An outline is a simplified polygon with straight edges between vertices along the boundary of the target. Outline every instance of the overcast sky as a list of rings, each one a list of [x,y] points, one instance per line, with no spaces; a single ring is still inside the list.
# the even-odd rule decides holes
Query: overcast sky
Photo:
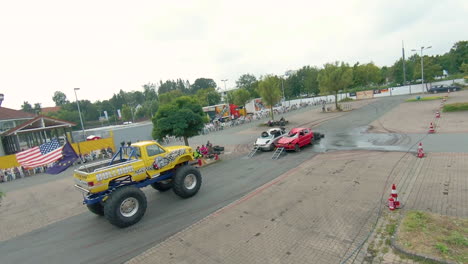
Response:
[[[17,0],[0,2],[0,93],[6,94],[2,106],[17,109],[26,101],[32,104],[41,103],[42,107],[53,106],[52,96],[55,91],[63,91],[72,102],[76,99],[72,88],[79,87],[78,98],[92,101],[108,99],[121,89],[125,91],[142,90],[141,86],[145,83],[177,78],[188,79],[191,83],[197,78],[211,78],[224,89],[223,79],[228,79],[227,88],[232,87],[241,74],[250,73],[258,77],[267,74],[282,74],[289,69],[297,69],[305,65],[321,66],[325,63],[339,60],[353,64],[358,61],[364,63],[372,61],[379,66],[392,65],[401,55],[401,44],[404,40],[408,57],[412,48],[433,45],[427,55],[442,54],[448,51],[455,42],[468,39],[468,0],[427,1],[419,0],[407,1],[403,0],[319,1],[252,1],[237,0],[233,1],[165,1],[153,0],[149,1],[87,0],[76,1],[58,0]]]

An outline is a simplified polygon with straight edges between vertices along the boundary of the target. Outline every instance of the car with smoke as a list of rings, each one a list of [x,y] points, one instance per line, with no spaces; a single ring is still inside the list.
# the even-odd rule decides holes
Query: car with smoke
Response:
[[[286,150],[294,150],[297,152],[299,152],[302,146],[311,145],[316,141],[324,137],[324,135],[318,132],[314,132],[309,128],[292,128],[288,134],[284,136],[276,142],[276,147],[280,148],[284,148]]]

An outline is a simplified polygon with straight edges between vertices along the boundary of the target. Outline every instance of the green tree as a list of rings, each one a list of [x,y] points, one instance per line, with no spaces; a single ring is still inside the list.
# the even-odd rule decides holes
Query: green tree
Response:
[[[34,113],[34,110],[32,106],[28,101],[24,101],[22,107],[21,105],[21,110],[25,112]]]
[[[53,112],[47,113],[47,115],[58,119],[64,120],[78,124],[80,124],[79,114],[78,111],[73,111],[66,109],[62,109],[57,112]],[[79,128],[79,125],[78,125],[74,128]]]
[[[318,95],[320,92],[318,81],[318,77],[319,69],[315,67],[305,66],[299,70],[298,73],[299,74],[303,75],[302,81],[303,83],[302,87],[304,88],[304,92],[308,95],[310,94],[314,95]]]
[[[453,46],[449,52],[450,58],[451,59],[454,72],[458,72],[458,71],[463,63],[468,63],[468,41],[457,41]]]
[[[122,117],[124,121],[134,120],[132,118],[133,114],[132,116],[132,111],[133,111],[131,107],[127,105],[123,105],[122,110]]]
[[[56,106],[60,106],[68,102],[66,95],[63,92],[59,91],[55,91],[53,96],[52,99],[55,103]]]
[[[125,104],[127,104],[126,97],[126,93],[122,90],[120,90],[118,94],[114,94],[110,100],[109,100],[112,106],[116,109],[122,109],[122,106]]]
[[[353,74],[352,69],[349,65],[343,62],[337,62],[333,63],[328,63],[324,65],[324,69],[320,71],[318,78],[320,90],[323,94],[334,94],[335,98],[335,105],[337,110],[340,110],[338,103],[337,97],[339,91],[345,91],[352,83]]]
[[[42,110],[41,104],[39,103],[35,103],[34,106],[33,112],[36,113],[40,113]]]
[[[353,83],[355,87],[369,87],[370,85],[374,85],[379,83],[380,79],[380,71],[379,67],[378,67],[371,62],[371,63],[360,65],[357,62],[353,67]]]
[[[153,129],[152,134],[153,138],[161,140],[165,136],[170,136],[183,137],[185,145],[189,147],[188,138],[198,135],[204,125],[203,118],[205,115],[200,104],[194,99],[187,96],[176,98],[173,102],[161,106],[153,119]]]
[[[79,102],[81,111],[84,119],[89,121],[98,120],[99,118],[99,111],[96,105],[96,104],[91,103],[89,100],[80,100]],[[75,105],[74,103],[75,110],[77,111],[76,103]]]
[[[460,71],[463,73],[468,74],[468,63],[463,63],[460,67]]]
[[[303,76],[296,73],[289,75],[285,82],[285,93],[291,96],[300,97],[303,92],[304,94],[305,90],[304,85]],[[281,87],[281,82],[279,84]],[[289,90],[288,93],[286,90]]]
[[[142,86],[144,91],[143,92],[145,101],[148,101],[157,100],[158,98],[156,90],[156,84],[152,83],[148,83],[143,85]]]
[[[191,86],[191,91],[190,89],[191,94],[196,94],[197,91],[201,89],[212,88],[217,88],[217,84],[216,83],[213,79],[205,78],[199,78],[195,80],[195,81]]]
[[[380,80],[379,84],[387,84],[390,80],[391,76],[390,75],[391,69],[389,67],[385,66],[383,66],[380,70]]]
[[[181,91],[177,90],[173,90],[159,95],[159,101],[161,105],[167,104],[170,103],[177,98],[182,96],[184,95]]]
[[[245,89],[243,88],[241,88],[234,91],[233,92],[233,100],[232,102],[236,105],[241,106],[245,108],[245,104],[251,99],[250,93]]]
[[[259,95],[257,91],[258,85],[258,81],[254,75],[250,74],[242,74],[236,82],[236,87],[246,89],[249,93],[251,97],[251,98],[255,98],[259,97]]]
[[[434,57],[424,56],[423,62],[424,70],[424,81],[426,84],[434,81],[436,76],[441,76],[442,74],[442,68],[440,65],[435,63],[435,61]],[[414,77],[414,78],[419,79],[421,78],[421,60],[417,60],[419,61],[415,64]]]
[[[106,111],[108,115],[108,118],[111,119],[115,114],[115,109],[109,100],[105,100],[101,101],[97,101],[94,103],[95,107],[101,111],[103,111],[99,114],[105,115],[102,112]]]
[[[207,93],[206,96],[207,101],[208,105],[215,105],[220,103],[221,99],[221,95],[214,89],[213,89]]]
[[[226,97],[225,95],[224,101],[227,105],[227,103],[232,104],[234,101],[234,91],[230,91],[226,92]]]
[[[191,88],[189,81],[184,81],[181,79],[177,79],[176,84],[176,89],[181,91],[181,92],[185,94],[189,94],[190,92],[190,86]]]
[[[161,79],[158,91],[158,94],[161,95],[161,94],[176,90],[177,86],[176,82],[172,80],[167,80],[163,83]]]
[[[157,111],[159,107],[159,103],[157,100],[154,100],[150,101],[146,101],[139,110],[138,109],[137,115],[139,118],[144,117],[148,118],[152,118],[155,114]]]
[[[278,103],[281,99],[282,96],[280,87],[281,83],[281,81],[275,76],[266,76],[264,79],[259,82],[258,91],[262,99],[265,103],[265,104],[270,106],[270,109],[271,119],[274,120],[273,106]]]
[[[201,105],[204,106],[214,105],[219,103],[221,99],[221,95],[214,89],[216,88],[204,88],[206,89],[201,89],[196,92],[196,97]]]
[[[145,96],[143,92],[139,91],[132,91],[126,93],[126,101],[131,105],[135,106],[139,104],[143,104],[145,100]]]

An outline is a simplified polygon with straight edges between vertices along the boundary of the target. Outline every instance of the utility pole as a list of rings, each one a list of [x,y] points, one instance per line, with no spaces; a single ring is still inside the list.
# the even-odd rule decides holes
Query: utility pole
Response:
[[[402,56],[403,72],[403,84],[405,87],[406,83],[406,67],[405,54],[404,47],[404,43],[402,40]],[[411,91],[410,89],[410,93],[411,95]]]
[[[224,82],[225,90],[224,88],[226,95],[226,101],[228,109],[229,119],[231,119],[230,103],[229,102],[228,98],[228,94],[226,86],[226,81],[227,83],[228,79],[222,79],[224,80],[220,80]]]
[[[76,102],[78,109],[81,124],[83,136],[83,141],[85,141],[85,133],[83,121],[81,113],[80,108],[76,91],[81,89],[79,88],[74,88],[75,98],[76,96]],[[82,155],[80,147],[80,141],[77,142],[77,143],[79,155],[80,160],[83,161],[82,159]]]

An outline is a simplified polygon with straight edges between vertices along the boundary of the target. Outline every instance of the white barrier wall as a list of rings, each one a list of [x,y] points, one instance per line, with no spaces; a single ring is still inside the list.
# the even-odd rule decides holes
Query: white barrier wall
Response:
[[[396,87],[389,88],[389,92],[382,92],[374,95],[375,98],[381,97],[397,95],[418,94],[424,92],[421,84],[414,84],[416,85],[411,85]],[[329,103],[335,100],[333,95],[329,95],[327,96],[319,96],[311,98],[297,99],[292,100],[288,101],[282,103],[283,106],[288,106],[296,104],[312,102],[310,103],[319,102],[322,100],[326,100]],[[430,84],[426,84],[428,89],[434,85],[451,85],[454,83],[463,83],[465,79],[458,79],[454,80],[450,80],[444,81],[434,82]],[[347,97],[354,99],[356,99],[356,96],[351,96],[345,93],[341,93],[343,94],[338,94],[338,101],[339,101]]]

